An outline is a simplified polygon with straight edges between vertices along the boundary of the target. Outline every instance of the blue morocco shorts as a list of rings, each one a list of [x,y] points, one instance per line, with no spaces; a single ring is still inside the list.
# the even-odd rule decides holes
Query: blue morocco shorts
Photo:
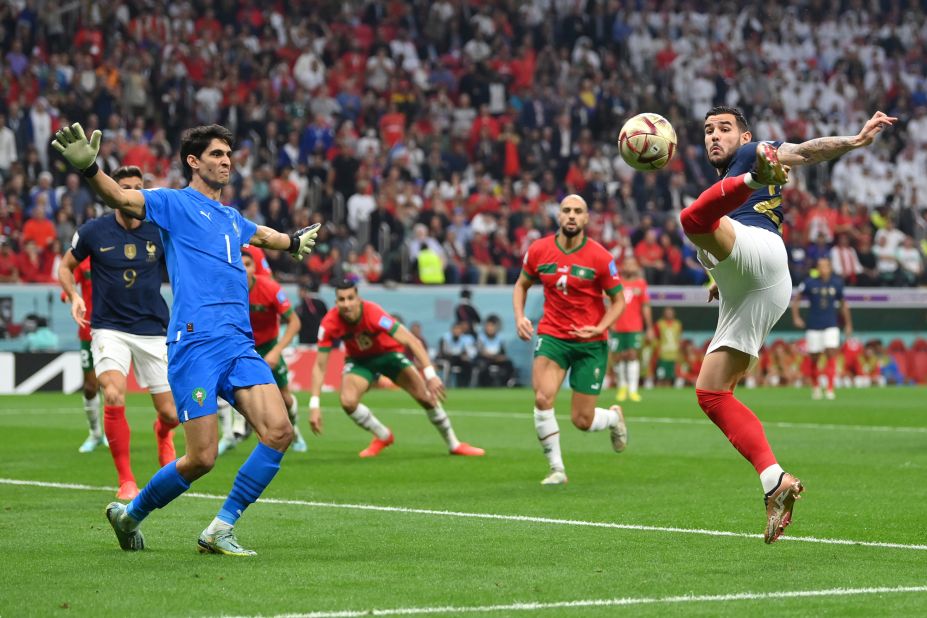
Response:
[[[217,395],[233,406],[236,404],[234,394],[237,389],[262,384],[275,384],[273,373],[262,357],[254,350],[254,340],[243,335],[206,337],[186,336],[175,342],[168,342],[168,378],[180,422],[217,413]]]

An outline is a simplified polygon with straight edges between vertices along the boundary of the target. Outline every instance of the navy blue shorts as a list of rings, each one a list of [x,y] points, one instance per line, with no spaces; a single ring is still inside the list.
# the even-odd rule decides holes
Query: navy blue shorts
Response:
[[[180,422],[217,413],[216,397],[221,397],[234,406],[236,389],[262,384],[275,384],[273,373],[262,357],[255,352],[253,340],[242,335],[204,338],[182,337],[180,341],[168,343],[168,379],[173,395]]]

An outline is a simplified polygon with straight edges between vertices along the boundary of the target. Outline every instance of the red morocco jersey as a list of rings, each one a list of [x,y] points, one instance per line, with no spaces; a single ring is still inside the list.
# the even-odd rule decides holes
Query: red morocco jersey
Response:
[[[544,312],[536,332],[567,340],[590,341],[606,340],[607,334],[591,339],[577,339],[569,333],[575,327],[598,324],[606,311],[602,293],[612,296],[622,290],[622,284],[611,254],[601,245],[593,240],[585,238],[579,248],[565,252],[559,245],[556,234],[531,242],[523,262],[523,273],[533,281],[540,281],[544,289]]]
[[[349,322],[340,315],[336,306],[328,311],[321,321],[318,338],[319,351],[330,351],[340,340],[345,345],[347,358],[367,358],[390,352],[403,352],[405,347],[392,337],[400,324],[377,304],[369,301],[361,301],[361,315],[357,322]]]
[[[281,316],[288,317],[293,310],[289,300],[279,284],[270,277],[257,275],[253,286],[249,291],[249,309],[251,325],[256,346],[261,346],[277,338],[279,334]]]
[[[626,305],[624,310],[613,326],[613,330],[620,333],[635,333],[644,331],[643,310],[643,304],[651,302],[646,281],[642,278],[623,281],[623,292]]]
[[[86,309],[85,317],[89,321],[92,314],[92,292],[91,269],[91,258],[87,257],[81,262],[78,265],[74,272],[75,282],[80,285],[81,295],[85,303]],[[91,326],[79,326],[78,335],[80,341],[87,342],[91,341]]]

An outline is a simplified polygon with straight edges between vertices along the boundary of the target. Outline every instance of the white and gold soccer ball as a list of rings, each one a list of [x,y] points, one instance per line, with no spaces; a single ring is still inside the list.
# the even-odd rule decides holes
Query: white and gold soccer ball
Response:
[[[659,170],[666,166],[675,154],[677,142],[675,130],[667,119],[655,113],[641,113],[629,119],[623,126],[620,131],[618,140],[619,152],[626,163],[636,170],[643,171]]]

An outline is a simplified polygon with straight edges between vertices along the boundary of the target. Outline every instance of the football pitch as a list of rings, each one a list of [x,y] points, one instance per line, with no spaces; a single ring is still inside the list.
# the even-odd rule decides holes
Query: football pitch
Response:
[[[42,394],[0,398],[0,616],[300,616],[337,617],[380,615],[500,616],[731,615],[765,614],[854,616],[927,615],[927,389],[838,390],[838,401],[811,401],[808,389],[739,390],[740,398],[758,412],[782,466],[802,479],[807,488],[784,539],[769,547],[761,541],[765,511],[756,474],[697,407],[692,389],[644,391],[644,402],[625,406],[631,440],[626,453],[612,453],[608,433],[584,434],[569,424],[568,393],[562,393],[557,407],[569,485],[546,489],[539,484],[547,469],[532,423],[532,394],[525,389],[451,390],[446,406],[460,438],[488,450],[485,458],[451,458],[425,416],[403,392],[375,391],[365,401],[394,432],[397,442],[379,457],[363,461],[356,456],[370,439],[336,408],[336,394],[323,394],[326,433],[320,438],[310,436],[303,406],[301,428],[311,446],[307,454],[289,453],[263,500],[250,507],[236,528],[242,544],[259,552],[253,559],[197,554],[196,537],[215,515],[254,439],[219,459],[215,469],[178,500],[145,520],[146,551],[122,553],[104,515],[104,506],[114,498],[115,474],[109,452],[76,453],[87,429],[79,395]],[[133,464],[140,486],[157,470],[152,411],[145,395],[129,397]]]

